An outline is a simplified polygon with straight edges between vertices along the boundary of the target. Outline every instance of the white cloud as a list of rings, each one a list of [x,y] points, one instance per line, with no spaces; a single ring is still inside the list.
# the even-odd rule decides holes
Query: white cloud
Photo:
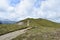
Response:
[[[13,7],[9,5],[7,0],[2,0],[0,1],[0,8],[3,9],[2,11],[0,11],[0,14],[1,16],[0,17],[2,17],[2,18],[10,19],[10,20],[12,19],[15,20],[16,18],[17,20],[21,20],[21,19],[27,18],[27,17],[32,17],[32,18],[46,18],[46,19],[53,20],[53,21],[57,21],[60,22],[59,20],[60,20],[60,0],[45,0],[45,1],[41,1],[41,3],[39,3],[40,4],[40,7],[39,8],[37,8],[34,5],[35,2],[39,0],[22,0],[16,7]],[[57,19],[57,18],[59,18]],[[4,10],[5,10],[5,11]],[[4,11],[4,12],[3,11]],[[55,19],[56,19],[56,20]],[[59,20],[58,20],[59,19]]]
[[[42,12],[46,13],[47,16],[45,17],[51,20],[53,19],[53,21],[58,21],[59,22],[57,18],[60,17],[60,0],[47,0],[46,3],[42,3],[42,5],[43,7],[42,7]],[[56,18],[57,20],[55,20]],[[44,4],[45,4],[45,5]],[[55,18],[55,19],[54,19]],[[59,18],[60,19],[60,18]]]
[[[29,16],[28,11],[32,7],[33,4],[32,4],[34,1],[31,0],[24,0],[20,2],[20,4],[17,5],[16,7],[13,7],[8,4],[8,0],[3,0],[0,2],[0,8],[6,11],[5,12],[4,11],[0,11],[1,13],[0,13],[2,15],[2,19],[4,17],[5,19],[12,19],[12,20],[17,19],[18,20],[18,19],[23,19],[23,18],[26,18],[27,16]],[[17,19],[17,18],[19,18]],[[1,17],[1,16],[0,16]],[[13,19],[12,18],[13,18]]]
[[[34,12],[33,13],[34,15],[38,17],[45,18],[56,22],[60,22],[58,19],[60,19],[60,0],[46,0],[46,1],[42,1],[40,8],[37,9],[37,8],[34,8],[34,10],[33,10]],[[57,19],[57,18],[59,18]],[[56,20],[55,20],[56,19]]]

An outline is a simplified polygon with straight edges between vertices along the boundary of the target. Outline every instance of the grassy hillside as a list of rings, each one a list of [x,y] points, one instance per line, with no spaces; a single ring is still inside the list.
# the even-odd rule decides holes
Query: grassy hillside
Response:
[[[17,37],[11,40],[60,40],[60,28],[55,28],[47,27],[39,26],[41,27],[37,27],[29,30],[25,33],[21,35],[20,35]]]
[[[0,35],[1,35],[12,32],[17,30],[24,29],[28,27],[33,27],[33,28],[29,30],[25,33],[21,35],[20,35],[17,37],[11,40],[60,40],[60,24],[58,23],[53,22],[48,20],[39,18],[39,19],[28,18],[23,20],[22,20],[18,22],[15,24],[0,24]],[[21,25],[19,25],[17,24],[21,22],[25,23]],[[27,26],[27,22],[29,19],[29,26]]]
[[[34,27],[33,28],[29,30],[25,33],[21,35],[20,35],[17,37],[11,40],[60,40],[60,24],[53,22],[50,21],[45,19],[40,19],[42,18],[38,19],[29,18],[27,19],[20,21],[26,23],[28,19],[30,22],[30,27]],[[19,22],[18,21],[18,23],[19,23]]]
[[[28,27],[26,26],[14,24],[0,24],[0,35],[6,34],[11,32],[15,31],[26,28]]]
[[[60,24],[58,23],[53,22],[45,19],[40,18],[38,19],[28,18],[26,19],[18,22],[16,23],[23,22],[26,24],[29,19],[29,25],[32,26],[41,26],[52,27],[60,27]]]

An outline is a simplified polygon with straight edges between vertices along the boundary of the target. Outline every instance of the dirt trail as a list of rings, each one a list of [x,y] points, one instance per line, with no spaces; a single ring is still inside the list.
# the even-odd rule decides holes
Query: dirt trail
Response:
[[[24,29],[12,32],[4,35],[0,36],[0,40],[11,40],[16,37],[24,33],[28,30],[32,28],[33,27],[29,27],[29,28]]]

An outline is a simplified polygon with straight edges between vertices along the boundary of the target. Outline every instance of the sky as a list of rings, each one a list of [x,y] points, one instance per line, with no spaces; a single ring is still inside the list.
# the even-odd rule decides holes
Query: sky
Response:
[[[13,21],[17,21],[27,18],[42,18],[50,20],[56,22],[60,23],[60,0],[0,0],[0,19],[8,19]]]

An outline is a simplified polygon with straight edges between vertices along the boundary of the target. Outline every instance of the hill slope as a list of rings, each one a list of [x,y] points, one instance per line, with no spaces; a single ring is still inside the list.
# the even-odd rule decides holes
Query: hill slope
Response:
[[[22,20],[16,23],[18,23],[22,22],[26,25],[27,25],[27,21],[29,21],[29,26],[43,26],[54,27],[52,26],[56,27],[60,27],[60,24],[58,23],[53,22],[45,19],[40,18],[38,19],[28,18],[23,20]]]
[[[21,35],[19,35],[19,36],[11,40],[60,40],[60,24],[54,22],[51,22],[52,21],[46,20],[46,19],[33,19],[33,18],[28,18],[28,19],[23,20],[19,22],[27,23],[27,20],[31,21],[29,22],[30,25],[29,25],[29,27],[34,27],[26,32],[27,32]],[[18,23],[20,23],[18,22]]]

